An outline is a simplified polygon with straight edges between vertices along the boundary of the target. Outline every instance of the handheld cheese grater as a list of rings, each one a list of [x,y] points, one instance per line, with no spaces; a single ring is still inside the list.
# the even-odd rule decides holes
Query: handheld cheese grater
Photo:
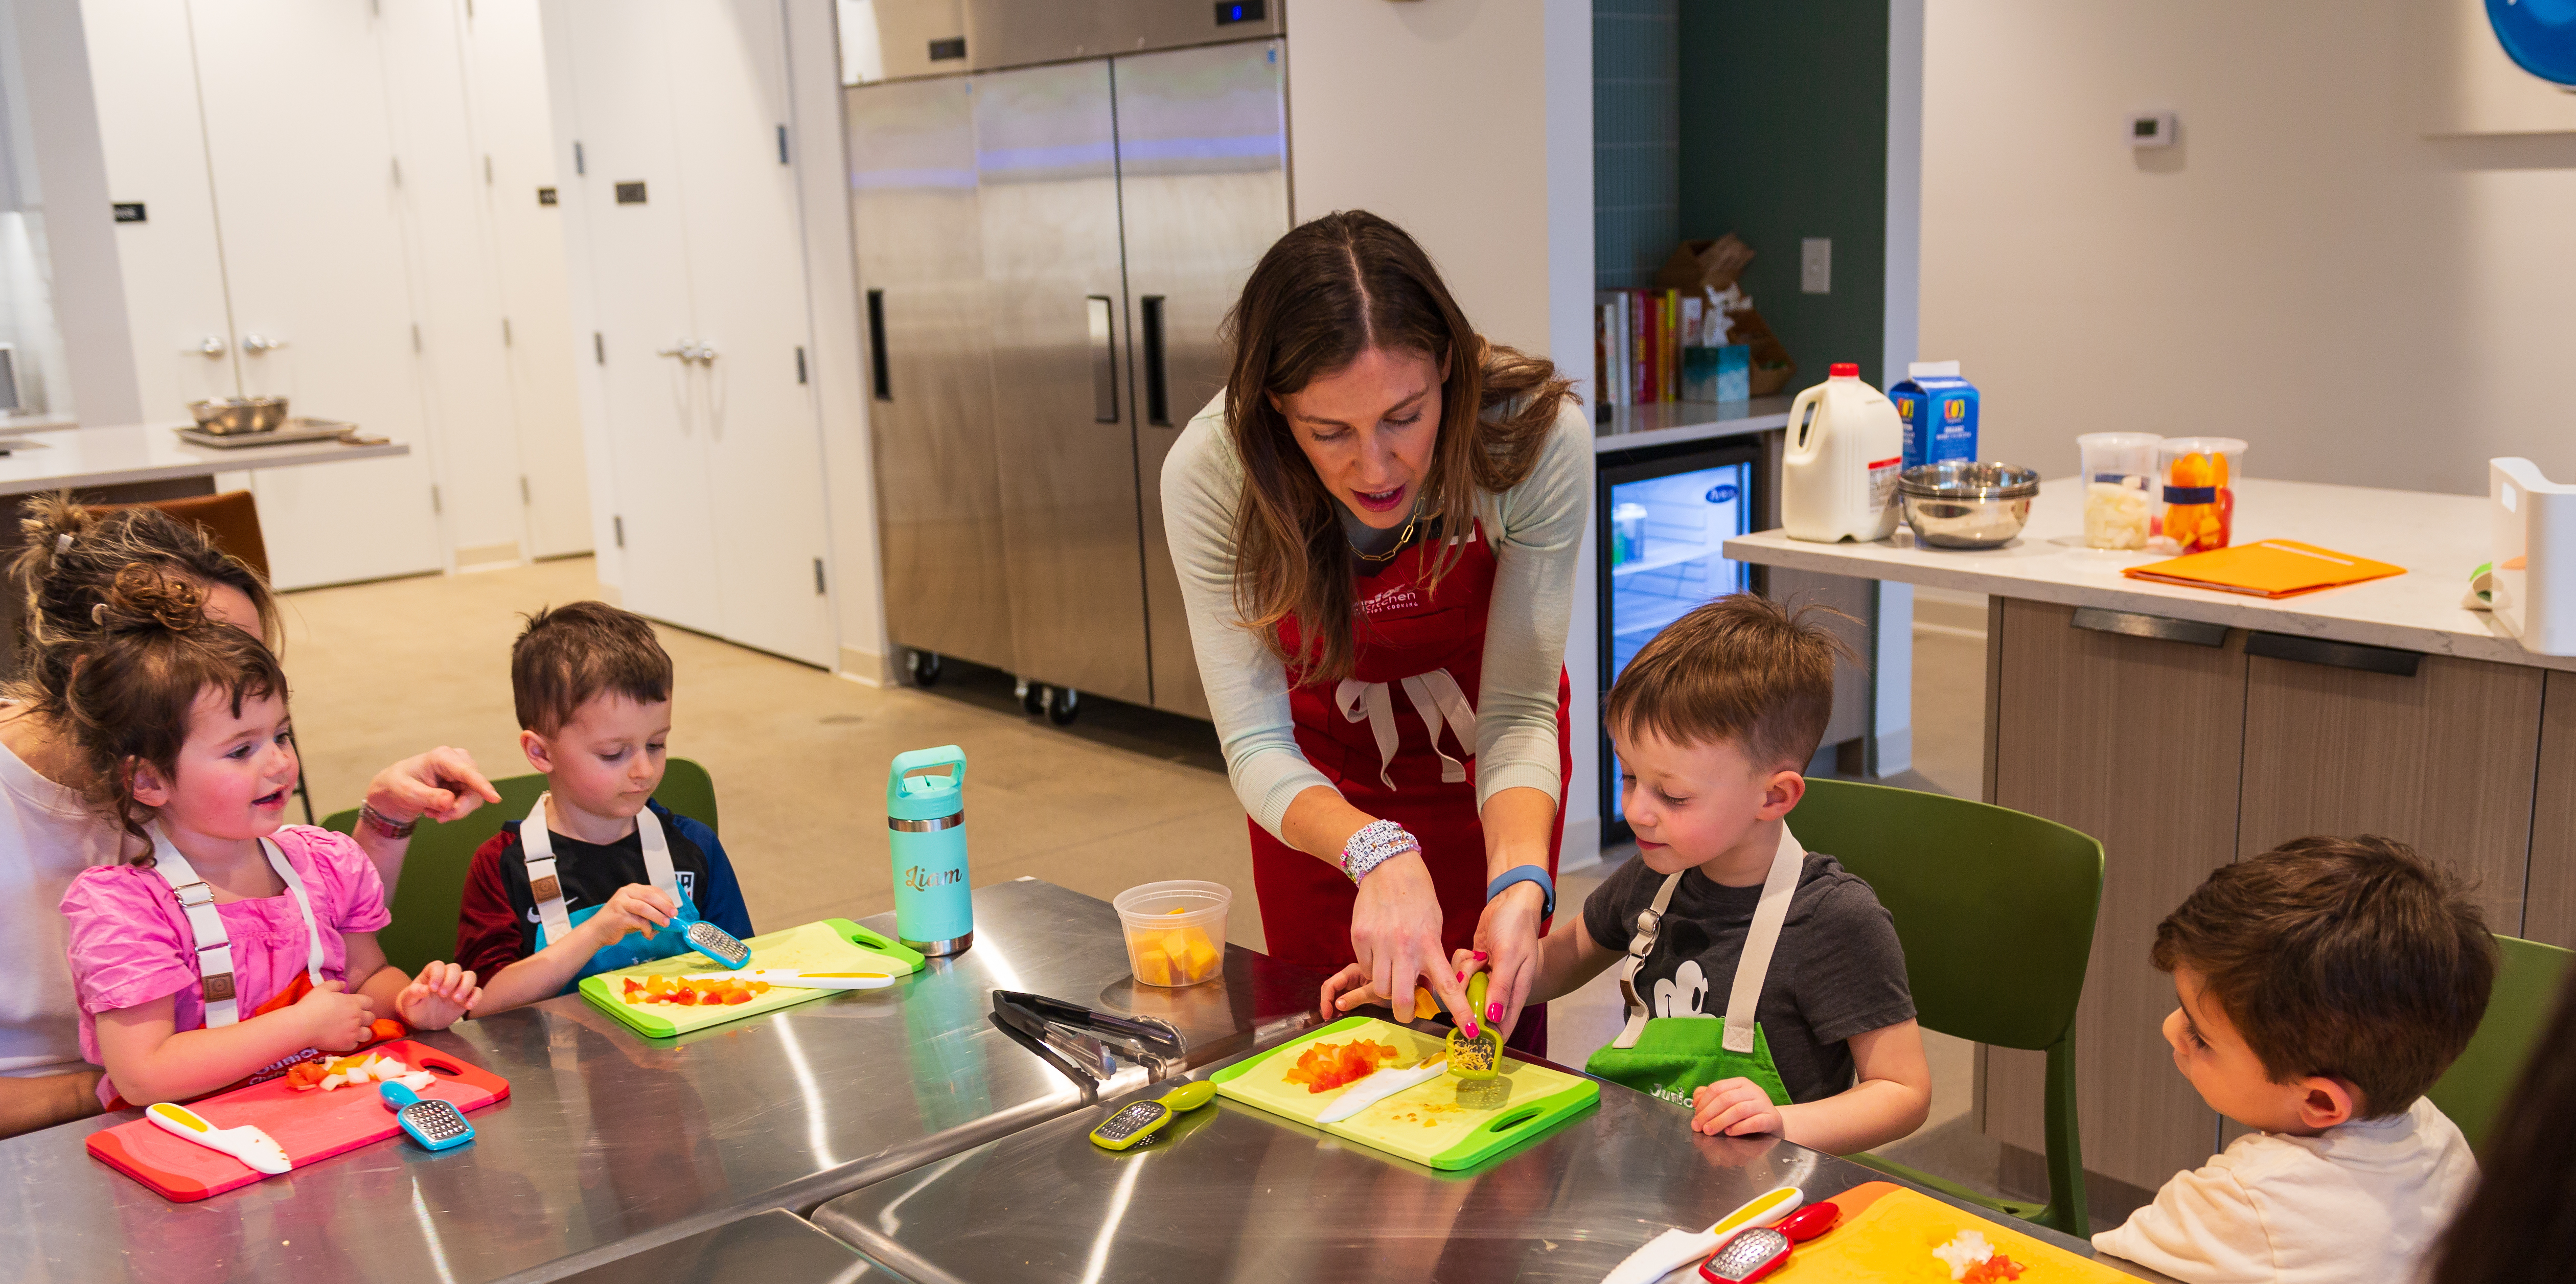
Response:
[[[442,1099],[424,1099],[399,1082],[379,1083],[379,1092],[388,1107],[395,1110],[397,1122],[425,1150],[440,1151],[474,1140],[474,1128],[452,1103]]]
[[[1179,1113],[1205,1105],[1215,1097],[1216,1087],[1213,1082],[1201,1080],[1187,1083],[1155,1100],[1134,1102],[1116,1112],[1091,1131],[1090,1140],[1103,1148],[1122,1151],[1150,1143],[1164,1125]]]
[[[1488,1022],[1474,1037],[1465,1036],[1462,1030],[1454,1028],[1447,1035],[1448,1072],[1463,1079],[1485,1079],[1497,1076],[1502,1055],[1500,1030]],[[1479,971],[1468,980],[1469,1020],[1482,1020],[1489,986],[1489,974]]]
[[[752,953],[745,944],[718,926],[702,920],[690,923],[683,937],[692,948],[729,969],[738,971],[749,963]]]
[[[1773,1227],[1754,1227],[1739,1232],[1714,1253],[1699,1269],[1700,1276],[1713,1284],[1740,1284],[1762,1278],[1786,1261],[1791,1252],[1792,1240]]]

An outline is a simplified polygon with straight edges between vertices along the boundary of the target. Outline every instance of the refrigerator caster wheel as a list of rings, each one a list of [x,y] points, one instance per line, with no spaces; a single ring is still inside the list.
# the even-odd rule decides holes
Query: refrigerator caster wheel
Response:
[[[1044,713],[1046,701],[1045,689],[1042,685],[1023,678],[1018,681],[1015,691],[1024,714],[1034,717]]]
[[[1046,691],[1045,714],[1051,724],[1059,726],[1068,725],[1076,719],[1078,708],[1078,693],[1074,689],[1047,687]]]
[[[942,673],[942,659],[937,653],[909,648],[906,653],[906,668],[913,685],[925,688],[935,685]]]

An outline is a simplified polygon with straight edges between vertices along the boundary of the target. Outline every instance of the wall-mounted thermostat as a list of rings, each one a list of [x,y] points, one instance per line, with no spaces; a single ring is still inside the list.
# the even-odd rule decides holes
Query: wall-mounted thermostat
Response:
[[[2128,133],[2131,146],[2138,148],[2158,148],[2170,146],[2178,139],[2178,118],[2174,112],[2137,112],[2128,118]]]

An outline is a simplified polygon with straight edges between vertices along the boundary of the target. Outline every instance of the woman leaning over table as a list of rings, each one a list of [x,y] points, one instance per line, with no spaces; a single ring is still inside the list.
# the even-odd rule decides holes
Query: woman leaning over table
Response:
[[[0,992],[0,1137],[96,1114],[99,1070],[83,1063],[59,902],[80,870],[117,859],[119,831],[82,804],[77,753],[62,719],[62,694],[92,635],[92,612],[119,570],[140,561],[189,577],[207,591],[206,615],[277,643],[280,637],[275,599],[252,568],[214,548],[202,529],[144,506],[91,515],[60,496],[32,500],[22,523],[28,547],[10,567],[9,590],[22,595],[25,611],[23,667],[0,698],[0,916],[0,972],[12,979]],[[389,889],[395,888],[416,820],[450,821],[499,796],[463,750],[441,747],[387,766],[370,784],[357,836]]]
[[[1549,361],[1488,344],[1469,323],[1421,247],[1387,220],[1353,210],[1295,227],[1263,256],[1226,323],[1233,354],[1228,386],[1181,434],[1162,469],[1163,506],[1198,663],[1237,792],[1247,809],[1264,933],[1272,955],[1328,970],[1359,961],[1385,995],[1430,986],[1464,1029],[1500,1024],[1517,1048],[1544,1051],[1544,1008],[1522,1013],[1552,901],[1563,781],[1570,767],[1563,651],[1591,489],[1590,423]],[[1497,985],[1487,1011],[1470,1011],[1449,959],[1457,947],[1486,951]]]

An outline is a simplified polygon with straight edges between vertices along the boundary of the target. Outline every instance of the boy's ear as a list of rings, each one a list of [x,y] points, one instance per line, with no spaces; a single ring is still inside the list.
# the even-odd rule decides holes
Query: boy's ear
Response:
[[[552,770],[550,749],[543,737],[532,730],[522,729],[518,734],[519,745],[528,762],[540,772],[550,774]]]
[[[1802,799],[1805,789],[1805,781],[1802,773],[1784,769],[1773,773],[1765,783],[1765,795],[1763,803],[1757,814],[1757,820],[1767,821],[1784,817],[1795,808]]]
[[[170,803],[172,791],[170,785],[153,765],[138,758],[128,758],[125,770],[129,771],[129,787],[135,802],[143,806],[157,809]]]
[[[2349,1121],[2357,1115],[2359,1095],[2351,1085],[2333,1076],[2309,1076],[2297,1082],[2296,1086],[2300,1092],[2299,1110],[2302,1127],[2318,1129],[2330,1128]]]

